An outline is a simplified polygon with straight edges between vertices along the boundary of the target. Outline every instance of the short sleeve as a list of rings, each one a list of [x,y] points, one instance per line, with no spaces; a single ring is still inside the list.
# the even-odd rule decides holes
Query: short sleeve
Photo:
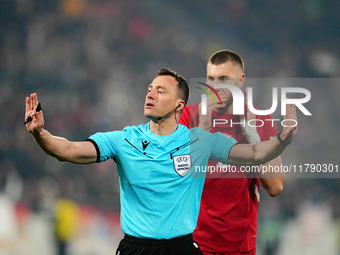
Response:
[[[117,149],[121,143],[121,142],[123,138],[123,132],[121,131],[112,131],[114,132],[97,133],[93,135],[88,138],[88,141],[92,142],[96,148],[97,152],[97,162],[102,162],[107,160],[111,158],[114,159],[117,153]]]
[[[221,162],[225,164],[229,164],[228,161],[229,154],[230,150],[237,142],[234,138],[230,137],[226,137],[219,132],[217,133],[212,134],[212,140],[211,138],[212,143],[211,145],[212,147],[210,159],[216,161]]]

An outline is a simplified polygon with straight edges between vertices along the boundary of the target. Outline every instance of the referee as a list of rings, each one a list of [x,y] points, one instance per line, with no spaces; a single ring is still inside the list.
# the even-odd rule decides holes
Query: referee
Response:
[[[71,142],[64,138],[51,135],[47,130],[43,129],[44,123],[43,115],[36,93],[31,94],[26,100],[25,126],[37,143],[45,152],[61,161],[66,161],[79,164],[88,164],[113,159],[117,164],[120,184],[121,204],[121,227],[126,236],[120,243],[116,253],[120,255],[141,254],[154,255],[167,254],[203,254],[192,238],[192,233],[196,226],[205,173],[195,171],[196,167],[207,166],[208,160],[214,160],[233,165],[254,165],[266,162],[280,155],[290,142],[297,131],[296,127],[284,127],[282,132],[274,139],[253,145],[243,144],[237,144],[233,138],[225,137],[221,133],[212,134],[199,128],[188,129],[177,121],[188,100],[189,94],[189,87],[184,78],[175,72],[168,69],[162,68],[149,86],[144,105],[144,115],[150,119],[149,123],[136,126],[129,126],[120,131],[93,134],[87,141],[79,142]],[[288,105],[286,119],[296,120],[295,106]]]

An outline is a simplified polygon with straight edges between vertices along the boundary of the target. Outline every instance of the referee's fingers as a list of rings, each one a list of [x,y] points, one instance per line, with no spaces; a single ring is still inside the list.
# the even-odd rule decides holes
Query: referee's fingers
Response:
[[[30,96],[30,105],[32,111],[34,109],[34,105],[33,92]]]
[[[296,116],[296,110],[294,115],[294,113],[295,105],[291,104],[286,104],[286,113],[285,118],[290,119],[294,118],[295,120]]]
[[[29,97],[26,97],[25,104],[26,102],[26,108],[25,112],[27,113],[31,110],[30,105],[30,101]]]
[[[37,94],[35,93],[33,93],[33,109],[35,109],[37,107],[38,103]]]

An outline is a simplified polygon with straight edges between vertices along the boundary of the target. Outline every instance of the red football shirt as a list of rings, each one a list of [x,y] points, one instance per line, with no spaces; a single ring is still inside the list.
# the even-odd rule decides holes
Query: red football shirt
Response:
[[[257,217],[257,213],[259,202],[259,179],[255,178],[247,178],[246,173],[238,174],[238,178],[209,178],[208,173],[204,186],[201,201],[200,211],[196,228],[193,234],[195,241],[199,244],[202,251],[219,253],[246,252],[256,248]],[[228,114],[221,115],[213,110],[212,119],[219,119],[228,120],[229,124],[219,125],[210,129],[211,133],[220,132],[236,139],[240,143],[248,143],[246,138],[243,134],[242,129],[240,124],[236,124],[230,125],[230,122],[236,123],[240,123],[240,116]],[[199,118],[199,111],[198,104],[194,104],[185,107],[180,118],[179,122],[189,128],[198,126]],[[261,119],[265,124],[261,127],[257,127],[257,131],[262,141],[268,140],[272,137],[276,137],[277,129],[275,122],[265,120],[274,119],[269,115],[264,116],[256,116],[256,119]],[[218,163],[210,161],[208,165],[216,165]]]

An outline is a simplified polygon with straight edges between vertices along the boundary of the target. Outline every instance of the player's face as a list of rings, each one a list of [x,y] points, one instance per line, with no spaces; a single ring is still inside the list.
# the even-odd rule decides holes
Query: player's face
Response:
[[[216,65],[215,65],[209,62],[207,65],[207,83],[213,87],[218,84],[225,84],[234,85],[240,88],[243,86],[245,76],[243,72],[242,71],[241,67],[238,66],[233,64],[233,63],[229,61],[224,63]],[[227,95],[226,107],[227,106],[229,106],[233,101],[231,93],[228,89],[216,89],[219,94],[223,94]]]
[[[148,87],[144,108],[144,114],[146,117],[153,118],[161,117],[167,114],[171,111],[175,109],[178,104],[179,99],[177,93],[177,85],[178,83],[174,77],[166,75],[157,76]]]

